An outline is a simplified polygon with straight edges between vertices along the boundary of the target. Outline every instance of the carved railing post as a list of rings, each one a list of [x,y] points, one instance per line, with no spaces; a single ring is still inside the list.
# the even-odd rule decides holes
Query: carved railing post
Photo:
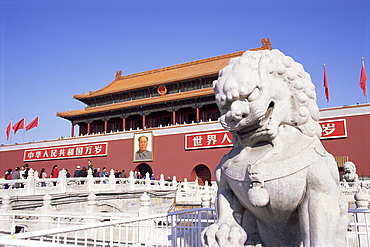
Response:
[[[184,178],[183,187],[184,191],[187,192],[188,192],[188,188],[189,190],[188,186],[188,182],[187,178]]]
[[[28,172],[28,176],[26,182],[26,190],[29,195],[34,195],[35,191],[35,180],[34,171],[31,167],[30,170]]]
[[[88,216],[94,216],[98,210],[97,206],[96,195],[95,196],[94,192],[91,192],[88,197],[88,201],[87,204],[88,204],[86,213],[87,213]],[[98,221],[95,219],[86,219],[87,224],[88,223],[92,223]]]
[[[63,168],[59,173],[58,177],[58,181],[57,186],[58,186],[61,193],[65,193],[67,190],[66,186],[67,186],[66,170]]]
[[[41,208],[42,213],[45,214],[51,214],[52,210],[53,212],[53,207],[51,205],[52,200],[52,196],[47,192],[43,197],[43,206]]]
[[[176,178],[177,180],[176,176],[173,176],[172,183],[172,187],[175,188],[177,187],[177,182]]]
[[[52,196],[47,192],[43,197],[43,206],[41,207],[36,209],[36,210],[38,213],[43,215],[38,218],[40,221],[40,223],[35,226],[35,229],[39,230],[43,230],[52,228],[53,227],[53,223],[50,223],[53,221],[50,216],[51,215],[53,215],[53,208],[51,204],[52,200]]]
[[[145,180],[146,188],[149,189],[150,189],[151,185],[150,176],[151,175],[147,172],[145,176]]]
[[[109,179],[109,187],[111,191],[117,190],[116,189],[116,179],[114,173],[114,169],[112,169],[110,170]]]
[[[34,188],[35,186],[35,194],[37,194],[36,190],[37,191],[39,188],[40,190],[40,186],[38,186],[39,180],[38,182],[39,178],[39,174],[37,170],[35,170],[34,173],[35,183]]]
[[[150,215],[151,212],[150,207],[150,198],[146,192],[144,192],[142,196],[140,198],[140,204],[141,206],[139,210],[139,216],[145,216]]]
[[[165,183],[164,179],[164,175],[162,173],[160,176],[160,181],[159,182],[161,190],[162,189],[164,189]]]
[[[90,192],[94,190],[93,186],[94,184],[94,179],[92,173],[92,169],[88,169],[87,177],[88,191]]]
[[[14,217],[12,216],[0,216],[2,217],[2,221],[0,225],[0,231],[5,232],[10,230],[8,229],[12,229],[11,232],[13,233],[15,229],[14,221]],[[2,195],[2,204],[0,208],[0,213],[10,213],[12,209],[11,205],[11,197],[8,192],[4,192]],[[9,220],[12,218],[13,218],[13,220]]]
[[[46,193],[43,197],[43,207],[46,208],[50,208],[51,204],[52,197],[51,196],[49,193]]]
[[[129,173],[129,177],[128,179],[131,191],[132,190],[134,189],[135,178],[134,177],[134,172],[131,170]]]
[[[12,208],[10,204],[11,202],[11,197],[7,191],[2,197],[2,205],[0,209],[0,212],[5,213],[12,210]]]
[[[210,208],[211,206],[211,198],[209,192],[209,190],[208,181],[205,181],[205,185],[204,189],[205,187],[204,193],[201,198],[201,206],[203,207]]]
[[[369,202],[368,198],[369,198],[367,190],[364,188],[360,188],[358,193],[357,193],[354,195],[356,208],[359,209],[368,209],[369,207]]]
[[[200,190],[199,186],[198,177],[196,177],[195,182],[194,191],[195,189],[195,196],[194,200],[197,202],[199,202],[201,200],[200,196],[200,192],[199,188]]]

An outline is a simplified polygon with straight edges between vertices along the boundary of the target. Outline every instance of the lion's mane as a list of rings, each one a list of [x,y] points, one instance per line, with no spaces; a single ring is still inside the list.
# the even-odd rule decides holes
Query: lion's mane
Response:
[[[232,101],[235,96],[235,90],[243,91],[243,86],[250,89],[252,84],[263,85],[264,78],[268,78],[271,83],[285,83],[288,87],[290,91],[290,109],[285,109],[286,111],[290,110],[291,112],[288,116],[281,124],[287,124],[295,127],[308,136],[316,136],[320,137],[321,133],[321,129],[318,123],[319,117],[319,110],[316,103],[316,98],[315,87],[311,81],[310,75],[304,69],[302,65],[296,62],[290,57],[275,49],[276,50],[247,51],[240,57],[231,59],[226,67],[220,71],[218,80],[214,81],[214,90],[217,104],[222,114],[224,110],[222,108],[226,101]],[[249,78],[259,78],[260,82],[254,82]],[[224,83],[225,79],[226,76],[228,83]],[[235,81],[235,83],[230,83],[230,81]],[[251,92],[245,92],[246,95]]]

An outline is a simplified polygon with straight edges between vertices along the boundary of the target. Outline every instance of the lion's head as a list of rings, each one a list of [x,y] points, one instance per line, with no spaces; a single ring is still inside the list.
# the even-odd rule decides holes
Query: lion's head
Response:
[[[354,163],[349,161],[350,162],[345,162],[342,167],[343,167],[343,171],[346,173],[356,173],[356,167]]]
[[[307,136],[320,136],[321,129],[318,123],[319,117],[319,110],[316,103],[316,99],[315,88],[311,81],[310,75],[304,71],[303,66],[284,54],[278,50],[264,50],[260,51],[247,51],[240,57],[231,59],[228,65],[220,71],[218,80],[214,81],[214,90],[217,104],[221,113],[221,117],[220,122],[225,129],[230,131],[233,135],[235,140],[245,145],[255,144],[259,142],[270,141],[274,139],[278,133],[278,127],[282,125],[289,125],[294,127]]]

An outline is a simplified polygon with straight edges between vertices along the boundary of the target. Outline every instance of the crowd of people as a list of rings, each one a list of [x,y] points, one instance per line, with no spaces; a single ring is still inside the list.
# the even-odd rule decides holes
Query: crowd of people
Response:
[[[7,169],[7,170],[4,177],[5,180],[12,180],[23,179],[27,179],[28,175],[30,169],[28,164],[26,164],[20,167],[15,167],[14,170],[14,172],[11,168]],[[16,189],[23,186],[23,184],[17,183],[14,185]],[[8,189],[10,185],[9,184],[5,184],[4,187],[4,189]]]
[[[88,173],[88,169],[91,169],[93,173],[93,177],[110,177],[106,167],[103,167],[100,172],[100,168],[94,168],[91,160],[88,160],[87,166],[77,166],[73,174],[73,177],[87,177]],[[30,169],[29,164],[25,164],[20,167],[15,167],[14,170],[10,168],[5,172],[4,179],[6,180],[10,180],[27,179],[28,175]],[[51,178],[58,178],[60,170],[59,171],[58,165],[54,165],[51,170],[49,177],[44,167],[41,169],[38,175],[40,179]],[[116,169],[114,174],[115,178],[126,178],[127,176],[124,169],[120,171]],[[68,178],[72,177],[67,168],[63,168],[66,172],[66,177]],[[13,186],[18,189],[24,185],[21,183],[17,183]],[[7,189],[11,186],[9,184],[5,184],[3,189]],[[40,186],[46,186],[46,182],[42,182]]]

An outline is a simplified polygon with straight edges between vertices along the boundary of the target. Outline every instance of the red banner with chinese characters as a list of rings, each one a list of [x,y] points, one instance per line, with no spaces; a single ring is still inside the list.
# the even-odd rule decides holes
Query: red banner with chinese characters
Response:
[[[212,148],[232,146],[232,138],[231,134],[227,131],[219,131],[215,132],[211,132],[201,133],[191,134],[185,135],[185,150],[194,149]]]
[[[63,146],[51,148],[46,148],[27,150],[24,151],[24,161],[27,162],[31,161],[48,160],[57,159],[80,158],[85,157],[102,156],[106,156],[108,149],[108,143],[92,143],[90,144],[85,144],[69,146]]]
[[[321,127],[322,131],[321,135],[321,139],[341,138],[347,137],[346,120],[344,119],[337,119],[339,120],[320,121],[319,123]]]

